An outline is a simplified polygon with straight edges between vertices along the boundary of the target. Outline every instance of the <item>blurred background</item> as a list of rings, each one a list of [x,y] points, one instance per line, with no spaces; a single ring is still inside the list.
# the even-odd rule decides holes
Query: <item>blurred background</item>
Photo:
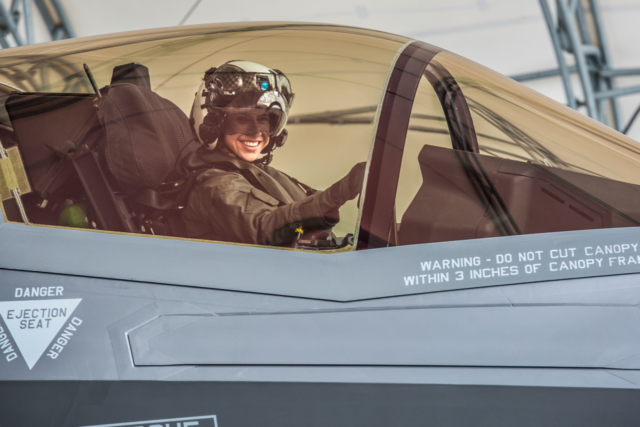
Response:
[[[574,105],[579,111],[598,119],[640,141],[640,118],[628,125],[640,105],[640,0],[432,0],[331,0],[298,2],[279,0],[264,1],[160,0],[0,0],[0,28],[3,48],[72,37],[81,37],[170,26],[243,21],[288,21],[329,23],[369,28],[401,35],[424,41],[459,54],[517,80],[562,103],[571,104],[571,96],[575,97]],[[569,85],[573,95],[567,93],[567,86],[557,71],[560,61],[565,61],[569,71],[581,60],[575,52],[585,53],[582,57],[591,74],[580,79],[579,68],[570,74]],[[618,116],[617,120],[611,105],[604,102],[589,111],[589,98],[608,96],[617,101]],[[587,95],[581,83],[590,81],[590,88]],[[582,47],[576,48],[576,34]],[[555,33],[557,50],[551,36]]]

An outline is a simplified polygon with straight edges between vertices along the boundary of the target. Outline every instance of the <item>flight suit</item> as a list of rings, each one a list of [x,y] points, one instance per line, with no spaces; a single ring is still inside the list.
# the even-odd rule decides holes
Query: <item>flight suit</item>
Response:
[[[189,169],[201,170],[192,189],[182,215],[186,227],[187,237],[250,244],[288,246],[293,242],[297,235],[296,229],[300,227],[305,231],[329,229],[339,221],[337,206],[332,206],[332,202],[327,203],[327,194],[310,189],[272,167],[247,162],[218,151],[199,151],[191,155]]]

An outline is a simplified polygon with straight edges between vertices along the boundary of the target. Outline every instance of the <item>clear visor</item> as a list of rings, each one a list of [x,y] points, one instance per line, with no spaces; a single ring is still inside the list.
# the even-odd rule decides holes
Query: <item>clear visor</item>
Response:
[[[284,126],[284,115],[281,109],[275,108],[268,109],[256,108],[233,108],[226,109],[224,121],[224,133],[228,135],[242,134],[249,136],[254,136],[260,133],[265,133],[270,136],[278,135]]]

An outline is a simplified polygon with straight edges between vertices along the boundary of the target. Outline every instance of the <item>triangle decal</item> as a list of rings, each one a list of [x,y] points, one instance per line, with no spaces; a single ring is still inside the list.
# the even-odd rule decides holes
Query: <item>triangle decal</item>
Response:
[[[70,317],[82,299],[29,300],[0,302],[0,314],[6,325],[30,370],[35,365],[51,342]]]

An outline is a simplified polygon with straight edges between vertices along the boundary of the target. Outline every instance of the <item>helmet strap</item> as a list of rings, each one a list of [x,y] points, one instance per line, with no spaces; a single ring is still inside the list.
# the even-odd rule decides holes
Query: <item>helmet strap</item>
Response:
[[[270,164],[273,159],[273,152],[275,151],[276,145],[272,143],[272,141],[269,143],[262,152],[263,153],[267,152],[267,154],[259,159],[256,160],[252,163],[261,163],[265,165],[265,166]]]
[[[268,153],[260,159],[255,161],[254,163],[262,163],[266,165],[270,164],[273,159],[273,154],[276,148],[282,147],[286,141],[288,136],[288,130],[284,129],[279,135],[271,137],[269,143],[261,153]]]

